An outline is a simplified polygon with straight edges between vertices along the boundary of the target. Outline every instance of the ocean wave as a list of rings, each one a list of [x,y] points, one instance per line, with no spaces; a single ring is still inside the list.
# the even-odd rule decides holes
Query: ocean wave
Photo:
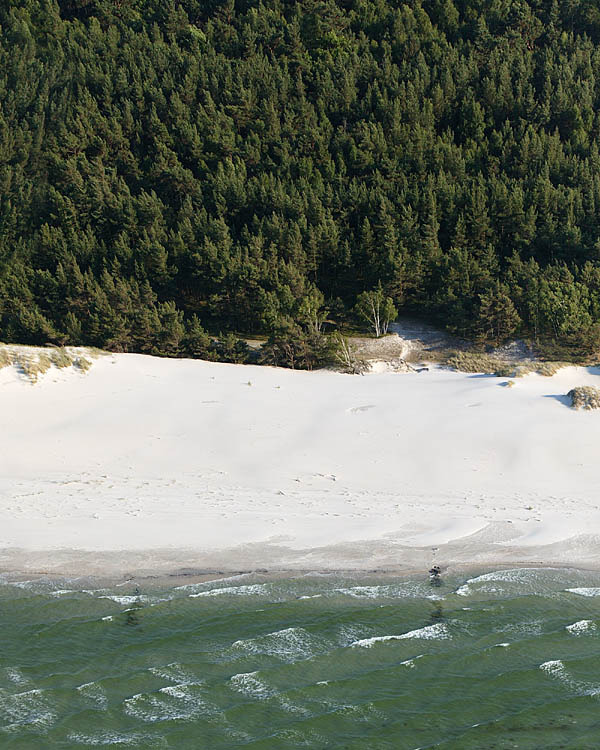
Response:
[[[591,684],[583,681],[578,680],[569,675],[564,664],[561,660],[550,660],[540,665],[540,669],[556,680],[560,682],[572,691],[581,696],[595,696],[600,695],[600,686]]]
[[[106,710],[108,705],[108,700],[104,689],[96,682],[91,682],[80,685],[75,689],[85,698],[94,704],[94,707],[100,710]]]
[[[126,714],[147,723],[175,720],[189,720],[208,717],[213,717],[219,713],[216,707],[199,694],[200,685],[187,684],[164,687],[155,693],[142,693],[134,695],[123,702],[123,709]]]
[[[29,684],[30,680],[23,674],[20,668],[16,667],[7,667],[4,671],[9,681],[17,685],[24,685]]]
[[[139,594],[137,595],[123,595],[105,594],[97,598],[102,599],[107,599],[123,606],[134,604],[145,604],[154,605],[163,602],[170,601],[171,597],[164,598]]]
[[[489,586],[484,584],[516,584],[520,586],[532,585],[532,593],[537,593],[545,583],[552,584],[553,582],[548,579],[548,572],[566,573],[565,569],[549,567],[525,567],[492,571],[467,580],[464,584],[458,587],[454,593],[459,596],[468,596],[474,593],[473,586],[477,587],[476,593],[497,594],[503,594],[503,586]]]
[[[395,640],[416,639],[434,640],[443,639],[450,639],[451,636],[446,623],[437,623],[398,635],[393,635],[379,636],[358,640],[351,644],[352,647],[364,647],[369,648],[377,643]]]
[[[584,633],[595,632],[597,629],[596,623],[591,620],[582,620],[569,625],[567,625],[565,629],[572,634],[576,635],[580,635]]]
[[[378,599],[379,598],[412,598],[425,597],[430,598],[430,591],[429,587],[418,582],[409,582],[398,584],[364,585],[337,588],[332,591],[356,598]]]
[[[137,733],[131,734],[120,734],[110,731],[93,735],[78,733],[72,733],[67,736],[70,742],[91,746],[121,745],[147,748],[166,747],[166,739],[153,737]]]
[[[600,596],[600,588],[596,587],[578,587],[576,588],[569,588],[565,590],[568,592],[573,593],[580,596],[589,597],[596,597]]]
[[[372,628],[361,625],[344,625],[339,628],[339,646],[346,647],[352,645],[354,642],[366,637],[373,632]]]
[[[181,585],[174,588],[177,591],[188,591],[192,590],[196,591],[205,587],[210,586],[214,587],[219,584],[230,582],[246,578],[253,575],[253,573],[242,573],[234,575],[211,580]]]
[[[242,673],[234,675],[230,678],[230,684],[236,691],[247,697],[258,700],[273,700],[284,710],[290,713],[299,714],[306,716],[310,713],[304,708],[291,703],[284,695],[280,694],[266,683],[263,678],[259,677],[259,673],[257,671],[248,673]]]
[[[254,672],[234,674],[230,679],[231,686],[238,692],[246,696],[260,700],[264,700],[269,698],[277,692],[271,689],[262,678],[258,677],[259,672],[255,671]]]
[[[180,664],[176,662],[173,662],[168,664],[156,667],[150,667],[148,671],[157,676],[165,679],[176,684],[185,685],[198,685],[203,684],[203,681],[198,679],[195,675],[188,671]]]
[[[288,662],[292,662],[306,659],[323,650],[323,644],[303,628],[291,627],[253,638],[235,641],[228,651],[241,656],[252,655],[267,655],[276,657]]]
[[[5,731],[12,732],[21,730],[25,727],[30,731],[44,733],[56,721],[56,714],[49,704],[43,691],[39,689],[35,689],[15,694],[11,694],[0,690],[0,721],[7,722],[0,728]]]
[[[213,596],[224,595],[245,596],[260,595],[267,592],[267,584],[251,584],[249,585],[245,585],[230,587],[224,587],[212,589],[195,593],[189,595],[189,598],[193,598]]]
[[[424,657],[423,653],[410,659],[403,661],[400,662],[400,665],[405,666],[411,669],[415,669],[416,667],[415,661]]]

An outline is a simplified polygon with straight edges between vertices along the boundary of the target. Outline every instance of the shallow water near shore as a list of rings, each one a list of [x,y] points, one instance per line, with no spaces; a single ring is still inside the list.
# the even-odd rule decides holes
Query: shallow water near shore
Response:
[[[0,578],[0,747],[13,749],[112,747],[163,748],[346,748],[350,750],[385,749],[598,748],[600,733],[600,573],[552,568],[522,568],[448,577],[435,587],[425,578],[357,577],[312,574],[288,579],[265,579],[250,573],[219,580],[169,586],[128,583],[96,588],[89,580],[29,581]]]

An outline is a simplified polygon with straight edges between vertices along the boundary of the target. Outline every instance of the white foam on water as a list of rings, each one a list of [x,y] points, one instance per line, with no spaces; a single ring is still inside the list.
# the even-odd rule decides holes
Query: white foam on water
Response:
[[[173,720],[189,720],[201,718],[212,718],[219,713],[218,709],[199,694],[199,684],[166,686],[155,693],[142,693],[134,695],[123,702],[123,709],[126,714],[148,723]]]
[[[163,598],[152,596],[137,594],[139,595],[123,595],[105,594],[97,598],[111,600],[118,604],[125,606],[133,604],[145,604],[154,605],[163,602],[170,601],[171,597]]]
[[[174,588],[174,590],[179,590],[183,591],[196,590],[210,586],[214,586],[221,583],[230,582],[246,578],[247,577],[253,575],[252,573],[242,573],[236,575],[215,579],[213,580],[181,585]]]
[[[94,704],[95,708],[102,710],[106,710],[108,705],[108,700],[104,689],[96,682],[91,682],[80,685],[76,688],[78,692],[88,700]]]
[[[580,635],[585,633],[594,632],[597,630],[597,626],[595,622],[591,620],[582,620],[569,625],[567,625],[565,629],[570,633],[576,635]]]
[[[415,656],[411,659],[410,659],[400,662],[400,665],[405,666],[411,669],[415,669],[416,667],[415,661],[419,659],[423,658],[423,654]]]
[[[427,594],[422,584],[413,582],[409,582],[405,584],[365,585],[338,588],[334,589],[334,592],[357,598],[375,599],[380,598],[398,598],[426,596],[426,598],[430,598]]]
[[[117,595],[103,595],[98,598],[103,599],[107,599],[112,601],[118,604],[125,605],[136,603],[140,603],[140,597],[136,595],[127,596],[125,595],[121,596]]]
[[[7,723],[0,729],[11,732],[22,730],[25,726],[30,731],[45,733],[56,720],[56,714],[51,708],[41,689],[35,689],[15,694],[8,693],[0,689],[0,720]]]
[[[282,709],[290,713],[306,715],[310,712],[290,702],[276,690],[272,688],[260,677],[258,671],[247,673],[242,673],[234,675],[230,678],[230,684],[236,691],[250,698],[258,700],[273,700],[277,702]]]
[[[229,650],[242,655],[269,655],[291,662],[309,658],[316,653],[322,650],[322,644],[317,639],[304,629],[291,627],[255,638],[235,641]]]
[[[551,660],[541,664],[539,668],[553,678],[559,681],[569,689],[578,695],[583,696],[595,696],[600,695],[600,686],[595,686],[585,682],[572,678],[568,673],[562,660]]]
[[[77,593],[79,593],[77,591],[68,589],[60,589],[52,591],[48,593],[52,596],[58,597],[66,594]]]
[[[384,719],[384,715],[374,706],[372,702],[358,705],[354,704],[345,704],[336,706],[334,712],[337,714],[347,714],[352,715],[357,721],[370,721],[373,719]]]
[[[322,735],[313,729],[284,729],[275,733],[272,737],[283,740],[287,742],[292,743],[294,747],[306,747],[310,748],[325,747],[329,746],[329,740],[326,736]]]
[[[230,679],[231,686],[237,691],[248,697],[254,698],[260,700],[264,700],[269,698],[276,693],[268,686],[262,678],[258,677],[259,672],[255,671],[254,672],[234,674]]]
[[[176,662],[173,662],[168,664],[156,667],[150,667],[148,671],[157,676],[165,679],[176,684],[186,685],[197,684],[195,685],[202,684],[203,681],[198,679],[195,675],[188,671],[180,664]]]
[[[477,584],[478,592],[497,594],[502,593],[502,588],[486,586],[487,583],[499,583],[518,584],[522,585],[527,584],[534,585],[537,590],[540,584],[540,575],[543,575],[550,571],[559,572],[566,572],[563,568],[546,567],[542,568],[538,567],[524,567],[511,569],[492,571],[467,580],[464,584],[457,588],[454,593],[459,596],[468,596],[474,593],[473,586]]]
[[[493,648],[506,648],[510,646],[511,644],[507,642],[502,642],[500,643],[494,644]]]
[[[596,587],[578,587],[576,588],[570,588],[565,590],[568,592],[573,593],[580,596],[589,597],[596,597],[600,596],[600,588]]]
[[[18,667],[9,667],[5,669],[5,673],[8,679],[13,683],[17,685],[26,685],[30,683],[30,681],[22,672]]]
[[[40,582],[37,580],[27,580],[25,581],[7,581],[8,585],[19,588],[24,589],[31,589],[34,585]]]
[[[107,615],[109,616],[102,617],[101,620],[107,622],[113,621],[113,619],[114,619],[112,615]]]
[[[121,745],[125,746],[150,747],[166,747],[166,741],[162,738],[154,738],[144,735],[138,733],[126,735],[113,732],[106,732],[95,735],[89,735],[78,733],[72,733],[67,736],[70,742],[91,746]]]
[[[267,592],[267,584],[252,584],[238,586],[217,588],[190,594],[188,598],[194,598],[203,597],[224,595],[245,596],[260,595]]]
[[[543,621],[538,619],[539,620],[534,620],[507,624],[497,628],[496,633],[502,633],[507,632],[527,637],[539,635],[543,632]]]
[[[319,598],[320,598],[324,595],[320,594],[315,594],[317,595],[305,595],[297,597],[299,601],[300,600],[312,599]]]
[[[358,640],[351,644],[351,647],[364,647],[369,648],[378,643],[396,640],[415,639],[437,640],[440,639],[450,639],[451,636],[447,627],[444,623],[436,623],[431,625],[402,634],[398,635],[393,635],[379,636]]]
[[[372,629],[364,626],[356,625],[344,625],[339,628],[339,645],[343,647],[347,647],[356,641],[367,636],[369,634],[373,632]]]

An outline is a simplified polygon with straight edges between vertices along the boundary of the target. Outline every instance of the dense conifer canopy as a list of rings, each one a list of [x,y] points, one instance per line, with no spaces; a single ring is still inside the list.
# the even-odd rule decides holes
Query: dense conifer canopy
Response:
[[[354,308],[361,294],[381,287],[397,309],[436,320],[454,332],[496,343],[516,333],[584,352],[597,347],[600,314],[600,12],[594,0],[201,0],[3,0],[0,9],[0,339],[28,343],[88,343],[115,350],[243,359],[244,350],[231,332],[306,339],[328,326],[357,323]]]

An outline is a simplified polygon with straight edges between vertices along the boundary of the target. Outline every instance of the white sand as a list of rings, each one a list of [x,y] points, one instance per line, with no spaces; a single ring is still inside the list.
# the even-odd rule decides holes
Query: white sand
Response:
[[[600,372],[570,367],[549,378],[533,375],[517,380],[514,388],[499,387],[502,379],[433,369],[428,372],[359,376],[152,358],[139,355],[118,355],[99,358],[87,374],[53,368],[33,386],[8,367],[0,371],[0,569],[86,570],[191,566],[230,570],[246,567],[313,569],[425,566],[431,563],[546,561],[592,565],[600,560],[600,412],[573,412],[562,397],[575,385],[600,384]],[[115,557],[103,554],[115,550],[128,551]]]

